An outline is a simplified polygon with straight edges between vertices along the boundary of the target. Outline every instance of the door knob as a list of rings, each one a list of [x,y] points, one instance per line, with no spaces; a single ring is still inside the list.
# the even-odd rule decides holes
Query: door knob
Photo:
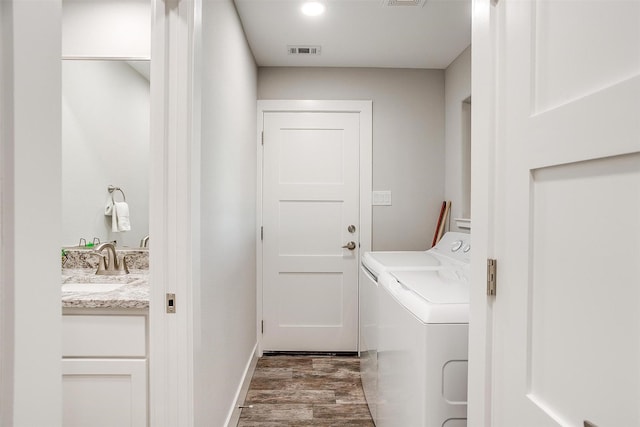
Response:
[[[349,250],[354,250],[356,247],[356,243],[352,241],[351,241],[346,244],[347,245],[342,246],[342,248],[345,248]]]

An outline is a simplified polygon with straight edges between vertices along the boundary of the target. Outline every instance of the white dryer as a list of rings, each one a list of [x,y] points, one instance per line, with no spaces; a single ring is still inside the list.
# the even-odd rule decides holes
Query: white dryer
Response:
[[[366,399],[373,419],[377,422],[378,406],[383,406],[378,403],[378,376],[379,298],[379,277],[387,271],[402,272],[416,271],[451,270],[459,269],[468,264],[470,255],[470,235],[465,233],[451,232],[445,234],[438,244],[433,249],[422,251],[367,252],[363,255],[360,273],[360,296],[359,300],[360,326],[360,337],[359,341],[361,358],[361,376]]]
[[[437,245],[430,249],[425,251],[394,251],[366,252],[362,257],[361,263],[363,268],[376,280],[381,273],[391,270],[396,271],[426,270],[450,267],[454,268],[461,264],[470,263],[470,235],[466,233],[454,232],[447,232],[438,243]]]

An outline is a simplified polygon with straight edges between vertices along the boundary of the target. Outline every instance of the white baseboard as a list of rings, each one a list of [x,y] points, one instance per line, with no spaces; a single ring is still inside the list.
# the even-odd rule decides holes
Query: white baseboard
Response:
[[[254,373],[257,363],[259,357],[257,353],[257,343],[256,343],[248,361],[246,367],[243,377],[243,380],[236,393],[234,406],[231,408],[225,424],[226,427],[236,427],[239,421],[241,410],[239,407],[243,404],[249,389],[250,383]]]

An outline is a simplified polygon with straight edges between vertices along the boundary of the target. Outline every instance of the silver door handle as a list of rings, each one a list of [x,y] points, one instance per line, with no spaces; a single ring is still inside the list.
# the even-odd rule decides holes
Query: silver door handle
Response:
[[[349,250],[354,250],[356,247],[356,243],[352,241],[351,241],[346,244],[347,245],[342,246],[342,248],[345,248]]]

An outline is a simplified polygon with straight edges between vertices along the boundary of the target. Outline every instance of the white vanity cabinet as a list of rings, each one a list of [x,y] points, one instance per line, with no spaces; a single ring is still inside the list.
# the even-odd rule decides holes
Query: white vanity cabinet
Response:
[[[67,309],[63,310],[62,327],[62,365],[63,427],[148,427],[148,311],[144,309]]]

